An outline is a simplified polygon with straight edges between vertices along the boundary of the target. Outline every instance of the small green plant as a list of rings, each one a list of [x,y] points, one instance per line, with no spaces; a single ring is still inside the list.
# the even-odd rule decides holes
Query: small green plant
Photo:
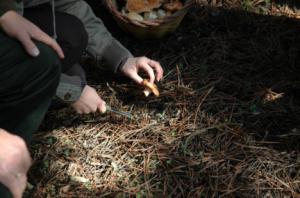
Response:
[[[47,160],[44,160],[43,162],[43,166],[42,166],[44,170],[47,170],[49,168],[50,164],[51,163]]]
[[[84,185],[88,190],[92,190],[92,184],[89,180],[88,182],[84,183]]]
[[[169,159],[165,162],[169,165],[173,162],[172,159]]]
[[[242,0],[242,4],[241,2],[242,5],[242,9],[248,11],[252,10],[253,6],[251,0]]]
[[[142,196],[140,192],[137,192],[136,194],[136,198],[142,198]]]
[[[54,136],[50,136],[46,138],[46,143],[49,145],[55,144],[57,142],[57,138],[53,137]]]
[[[70,150],[67,148],[63,150],[63,153],[65,157],[69,157],[70,154]]]
[[[172,137],[175,137],[176,135],[176,130],[172,130],[171,133]]]
[[[271,0],[264,0],[265,5],[267,6],[271,4]]]

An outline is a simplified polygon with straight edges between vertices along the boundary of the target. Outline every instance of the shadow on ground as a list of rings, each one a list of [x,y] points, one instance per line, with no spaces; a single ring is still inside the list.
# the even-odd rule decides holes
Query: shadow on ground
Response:
[[[300,165],[299,160],[300,122],[300,58],[299,54],[300,44],[300,22],[291,18],[260,15],[243,11],[204,7],[193,8],[176,32],[160,40],[139,41],[121,33],[103,9],[99,6],[96,10],[99,15],[103,15],[104,20],[111,31],[115,32],[116,37],[136,55],[146,55],[160,61],[165,69],[166,78],[159,85],[162,92],[160,98],[146,100],[127,90],[138,90],[135,86],[122,78],[115,81],[111,78],[105,79],[92,68],[88,69],[91,84],[98,84],[98,89],[110,89],[104,95],[108,100],[120,102],[114,104],[128,106],[133,104],[141,115],[146,112],[153,117],[159,115],[158,124],[151,125],[150,118],[140,119],[142,123],[149,122],[152,129],[142,127],[143,134],[138,129],[144,124],[127,123],[119,119],[111,120],[114,130],[119,130],[117,125],[128,126],[125,131],[131,131],[134,136],[127,134],[114,146],[127,152],[139,161],[136,162],[137,175],[124,178],[105,180],[106,184],[96,186],[76,183],[64,194],[71,197],[121,197],[125,196],[148,197],[228,197],[295,196],[299,196]],[[39,134],[34,149],[37,161],[29,178],[37,187],[30,195],[36,197],[47,194],[61,193],[61,188],[69,185],[69,178],[59,169],[50,170],[42,168],[46,152],[49,160],[60,158],[67,161],[73,161],[77,151],[73,150],[67,157],[63,154],[48,152],[44,146],[42,150],[35,148],[50,137],[43,137]],[[61,130],[66,131],[78,131],[68,128],[75,124],[74,128],[84,124],[87,118],[76,117],[70,121],[69,114],[58,115],[52,112],[48,115],[42,128],[43,131]],[[110,118],[97,120],[96,124],[100,129]],[[134,172],[134,167],[125,166],[120,169]],[[117,159],[108,159],[111,164]],[[156,162],[154,167],[150,168],[152,162]],[[113,92],[114,99],[109,98]],[[89,125],[90,130],[93,131],[93,126]],[[54,188],[49,190],[49,185]]]

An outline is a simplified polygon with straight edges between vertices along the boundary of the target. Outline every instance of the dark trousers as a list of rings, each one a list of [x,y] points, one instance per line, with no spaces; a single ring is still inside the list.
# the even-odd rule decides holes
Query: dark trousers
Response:
[[[87,43],[87,36],[82,24],[76,17],[62,13],[56,13],[58,41],[64,52],[65,56],[65,60],[60,60],[55,52],[50,48],[44,44],[36,42],[41,54],[35,58],[29,56],[18,41],[12,39],[0,30],[0,127],[18,135],[25,139],[28,144],[34,131],[36,131],[42,120],[51,102],[55,95],[56,89],[60,79],[61,71],[66,72],[71,69],[74,64],[79,61],[81,54],[85,48]],[[46,7],[25,9],[25,17],[29,19],[47,33],[51,36],[53,31],[52,22],[52,14],[50,9]],[[5,187],[0,184],[0,198],[12,197]]]
[[[60,62],[57,56],[52,49],[41,43],[36,43],[40,51],[40,55],[35,58],[29,56],[18,42],[8,37],[2,32],[0,32],[0,44],[1,42],[0,52],[0,127],[18,135],[25,139],[28,143],[32,135],[32,134],[38,127],[43,118],[54,95],[59,81],[60,73]],[[0,186],[0,197],[2,198],[9,197],[7,192],[4,188]]]

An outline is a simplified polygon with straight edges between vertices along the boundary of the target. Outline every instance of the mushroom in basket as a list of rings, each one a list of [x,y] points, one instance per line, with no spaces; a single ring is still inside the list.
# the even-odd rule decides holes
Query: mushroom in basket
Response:
[[[126,9],[130,12],[142,13],[143,12],[149,12],[156,8],[160,7],[161,5],[161,4],[160,0],[127,0],[126,7]]]
[[[126,0],[126,4],[124,8],[123,6],[122,12],[125,16],[126,15],[132,20],[140,21],[149,20],[161,19],[167,16],[171,15],[177,11],[183,8],[183,3],[179,0]]]

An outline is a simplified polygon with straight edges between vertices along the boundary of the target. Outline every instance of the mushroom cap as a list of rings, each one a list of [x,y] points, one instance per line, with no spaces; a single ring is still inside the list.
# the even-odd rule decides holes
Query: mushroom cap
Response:
[[[154,83],[149,82],[148,80],[144,79],[142,83],[144,87],[145,86],[146,87],[144,91],[144,93],[146,97],[151,93],[148,92],[152,92],[157,98],[160,94],[159,91],[157,87]]]
[[[172,1],[168,3],[164,4],[164,5],[163,7],[168,11],[174,12],[183,8],[183,5],[181,1],[177,0],[173,1]]]
[[[160,0],[127,0],[126,7],[126,9],[130,12],[134,12],[139,13],[144,12],[148,12],[152,10],[161,6],[161,4]]]

